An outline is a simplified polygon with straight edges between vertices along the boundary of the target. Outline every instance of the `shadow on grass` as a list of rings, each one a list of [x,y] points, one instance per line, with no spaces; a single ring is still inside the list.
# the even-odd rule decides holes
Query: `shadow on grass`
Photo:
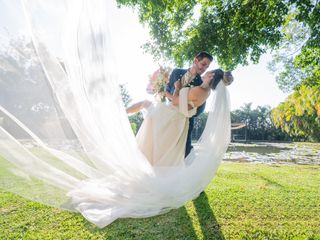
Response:
[[[209,201],[207,196],[205,192],[202,192],[198,198],[194,200],[193,201],[196,211],[201,229],[204,239],[225,239],[225,238],[222,232],[219,224],[209,204]]]
[[[162,239],[191,239],[189,240],[197,239],[197,236],[194,230],[191,219],[185,207],[178,208],[180,209],[173,210],[168,213],[158,216],[148,218],[134,219],[130,218],[126,219],[119,219],[102,229],[99,229],[89,222],[85,223],[85,227],[92,233],[95,234],[99,233],[99,235],[107,239]]]
[[[274,180],[271,179],[261,175],[261,174],[254,173],[254,175],[258,176],[259,177],[265,181],[269,184],[275,186],[275,187],[279,187],[283,188],[285,187]]]
[[[158,216],[148,218],[136,219],[120,219],[102,229],[100,229],[89,223],[90,222],[85,223],[86,228],[92,233],[101,235],[108,239],[184,239],[191,239],[189,240],[198,239],[225,239],[221,231],[220,226],[217,221],[209,204],[207,194],[203,193],[196,199],[193,202],[196,212],[196,216],[192,216],[200,223],[200,228],[196,230],[194,225],[193,225],[191,217],[185,207],[170,211],[169,213]],[[200,230],[202,233],[202,237],[198,235]]]

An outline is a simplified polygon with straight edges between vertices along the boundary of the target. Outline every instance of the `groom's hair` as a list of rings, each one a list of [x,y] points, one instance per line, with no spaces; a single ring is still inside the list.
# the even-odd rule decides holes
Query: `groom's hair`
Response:
[[[220,69],[216,69],[212,71],[214,73],[214,77],[212,82],[211,83],[211,88],[214,90],[220,81],[223,79],[224,75],[224,71]]]
[[[203,58],[207,58],[211,61],[213,61],[213,59],[212,55],[207,52],[203,51],[201,52],[200,52],[196,55],[195,59],[196,57],[200,62]]]

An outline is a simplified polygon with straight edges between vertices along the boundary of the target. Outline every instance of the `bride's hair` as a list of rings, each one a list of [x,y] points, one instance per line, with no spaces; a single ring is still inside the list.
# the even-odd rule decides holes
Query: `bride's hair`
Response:
[[[220,69],[216,69],[212,71],[214,73],[214,77],[212,82],[211,83],[211,88],[214,90],[220,81],[223,79],[224,75],[224,71]]]
[[[211,89],[213,89],[214,90],[218,84],[222,79],[224,80],[225,84],[229,85],[233,81],[233,77],[231,72],[227,71],[225,73],[223,70],[219,69],[214,69],[216,70],[211,71],[215,74],[212,82],[211,83]]]

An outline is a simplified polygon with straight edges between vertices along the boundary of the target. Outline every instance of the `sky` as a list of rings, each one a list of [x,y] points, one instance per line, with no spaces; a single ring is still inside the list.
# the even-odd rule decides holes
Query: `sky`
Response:
[[[134,102],[153,97],[146,93],[145,89],[148,83],[149,76],[159,68],[159,63],[153,60],[151,55],[144,52],[141,46],[149,40],[148,27],[141,24],[138,19],[138,14],[131,8],[125,7],[117,8],[116,4],[114,0],[108,0],[108,7],[107,11],[109,22],[106,26],[110,31],[114,57],[117,68],[119,82],[125,84],[133,101]],[[267,69],[267,63],[271,60],[270,55],[263,55],[260,60],[259,64],[246,66],[245,67],[239,66],[233,71],[234,81],[228,88],[231,100],[231,110],[238,109],[246,103],[252,103],[253,109],[257,106],[268,105],[275,108],[280,102],[284,101],[288,94],[281,92],[278,88],[275,80],[275,76]],[[13,20],[18,18],[6,16],[14,9],[18,9],[19,5],[19,1],[0,0],[1,5],[0,12],[0,19],[3,26],[10,28],[16,28],[18,33],[19,24]],[[219,67],[214,61],[207,70]],[[3,19],[11,19],[10,22],[4,22]],[[18,10],[16,14],[21,14]],[[170,65],[173,69],[175,66]]]

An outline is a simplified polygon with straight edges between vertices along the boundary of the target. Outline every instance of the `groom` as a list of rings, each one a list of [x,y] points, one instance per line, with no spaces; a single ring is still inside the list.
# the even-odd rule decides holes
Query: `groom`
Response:
[[[176,81],[181,80],[182,86],[186,87],[187,86],[198,86],[202,84],[202,80],[201,75],[206,71],[213,59],[213,58],[209,53],[205,52],[199,52],[195,57],[192,66],[188,69],[179,69],[177,68],[173,70],[170,76],[169,82],[166,88],[166,96],[170,101],[175,90],[174,84]],[[198,107],[196,115],[195,115],[189,119],[189,126],[187,138],[185,156],[189,154],[193,147],[191,143],[191,135],[194,125],[194,118],[203,112],[205,108],[205,103]],[[209,78],[210,81],[213,77],[213,73],[207,72],[202,78]]]

